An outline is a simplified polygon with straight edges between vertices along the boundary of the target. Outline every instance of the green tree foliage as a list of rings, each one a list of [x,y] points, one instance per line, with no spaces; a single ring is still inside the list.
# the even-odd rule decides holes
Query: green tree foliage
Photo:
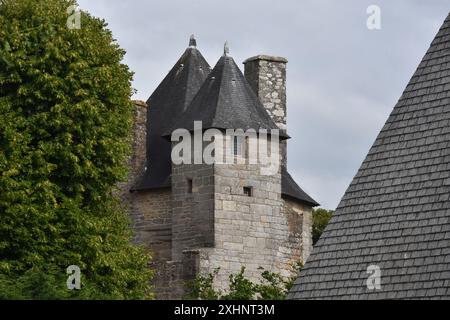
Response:
[[[205,275],[198,274],[194,280],[187,283],[188,289],[189,287],[189,292],[186,296],[187,299],[215,300],[217,300],[223,295],[222,291],[214,288],[214,281],[217,275],[221,268],[216,268],[213,272]]]
[[[149,256],[142,248],[132,245],[128,218],[119,202],[113,195],[116,183],[126,177],[124,162],[129,151],[129,135],[132,119],[130,99],[132,74],[122,62],[125,53],[113,38],[104,21],[83,12],[81,16],[81,29],[67,28],[68,7],[75,4],[75,0],[1,0],[0,5],[0,295],[13,298],[149,298],[149,280],[152,274],[148,268]],[[68,265],[78,265],[81,269],[82,290],[67,292],[65,271]]]
[[[259,299],[264,300],[284,300],[288,291],[292,288],[296,279],[298,274],[303,267],[303,262],[296,262],[292,267],[294,276],[286,278],[282,277],[279,273],[270,272],[266,270],[262,269],[261,278],[262,276],[263,280],[257,287],[257,292],[259,295]]]
[[[313,244],[315,244],[319,239],[324,230],[328,223],[334,211],[320,208],[318,209],[314,209],[313,212],[313,219],[312,234]]]
[[[301,263],[297,263],[292,267],[296,274],[289,278],[285,278],[278,273],[265,270],[260,267],[261,273],[261,278],[257,284],[245,277],[245,268],[243,265],[239,273],[229,275],[229,289],[225,292],[214,287],[214,281],[220,269],[219,267],[211,273],[204,275],[198,275],[194,280],[187,283],[189,289],[189,293],[186,298],[191,299],[214,300],[284,300],[287,293],[293,285],[298,273],[304,265]]]
[[[245,267],[241,267],[240,273],[234,274],[230,274],[229,279],[229,292],[221,297],[221,299],[226,300],[251,300],[254,296],[257,290],[257,286],[244,276]]]

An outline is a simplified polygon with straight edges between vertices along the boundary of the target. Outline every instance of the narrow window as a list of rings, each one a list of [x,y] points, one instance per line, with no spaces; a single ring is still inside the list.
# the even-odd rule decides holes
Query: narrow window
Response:
[[[187,179],[187,193],[192,193],[193,191],[193,180],[191,179]]]
[[[242,155],[242,137],[238,136],[233,136],[233,152],[234,156]]]
[[[244,195],[245,195],[249,197],[251,197],[253,192],[252,187],[243,187],[243,191]]]
[[[244,151],[243,153],[245,158],[248,159],[249,157],[249,138],[247,135],[244,139],[244,144],[243,149],[244,147]]]

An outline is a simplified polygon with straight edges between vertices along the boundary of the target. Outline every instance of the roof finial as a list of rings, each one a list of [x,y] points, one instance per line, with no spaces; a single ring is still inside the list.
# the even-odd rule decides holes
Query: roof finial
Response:
[[[196,40],[193,33],[190,37],[189,42],[189,46],[192,47],[196,47],[197,43],[196,44]]]
[[[229,53],[229,48],[228,41],[225,41],[224,48],[224,56],[227,56]]]

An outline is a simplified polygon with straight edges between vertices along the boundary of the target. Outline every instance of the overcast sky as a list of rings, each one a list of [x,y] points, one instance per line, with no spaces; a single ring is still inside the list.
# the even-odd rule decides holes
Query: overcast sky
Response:
[[[134,84],[137,99],[146,100],[185,50],[190,34],[195,34],[199,49],[213,68],[222,53],[224,40],[229,42],[230,54],[240,66],[246,58],[259,54],[277,55],[288,58],[287,79],[288,131],[291,138],[288,144],[288,169],[301,187],[326,208],[335,209],[369,149],[450,9],[450,0],[399,0],[393,1],[337,0],[290,0],[286,1],[246,0],[237,1],[197,0],[158,1],[154,0],[79,0],[80,7],[98,17],[104,18],[121,46],[127,53],[125,61],[135,73]],[[381,30],[370,30],[365,26],[368,15],[365,11],[369,5],[378,5],[381,10]]]

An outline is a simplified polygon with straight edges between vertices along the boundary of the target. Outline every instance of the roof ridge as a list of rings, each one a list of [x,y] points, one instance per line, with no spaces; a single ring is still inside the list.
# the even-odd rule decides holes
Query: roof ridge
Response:
[[[211,72],[208,76],[184,113],[177,122],[177,126],[193,131],[193,121],[198,120],[203,121],[203,128],[205,129],[214,127],[223,129],[232,128],[240,128],[245,130],[249,128],[258,128],[273,129],[278,128],[266,111],[257,97],[247,82],[241,71],[231,56],[221,56]],[[284,139],[288,137],[283,131],[279,136]],[[170,135],[169,130],[164,132],[164,136]],[[231,79],[235,79],[236,83],[232,83]]]
[[[215,108],[212,120],[212,124],[215,124],[216,122],[217,113],[218,109],[217,106],[219,102],[219,100],[221,96],[222,86],[223,80],[224,78],[223,73],[225,69],[225,64],[224,64],[221,71],[222,71],[221,78],[220,80],[218,93],[216,98],[215,99]],[[224,55],[218,60],[217,65],[220,61],[222,59],[227,57],[228,56]]]
[[[148,111],[147,121],[146,154],[146,161],[148,170],[144,172],[142,176],[131,190],[143,190],[170,186],[171,160],[171,145],[169,141],[161,137],[162,132],[175,123],[177,117],[182,113],[193,98],[210,72],[210,66],[199,50],[193,47],[187,47],[151,95],[147,101],[151,106]]]
[[[190,78],[191,74],[191,65],[192,63],[189,59],[187,62],[188,65],[184,67],[187,67],[186,71],[187,73],[187,82],[189,83]],[[186,103],[188,92],[188,90],[185,90],[184,93],[184,97],[185,105],[183,105],[183,111],[186,110],[187,106]],[[186,51],[191,50],[197,50],[196,46],[189,46],[186,50]],[[190,42],[191,44],[192,38],[192,37],[191,35]],[[195,38],[194,41],[196,41]]]

